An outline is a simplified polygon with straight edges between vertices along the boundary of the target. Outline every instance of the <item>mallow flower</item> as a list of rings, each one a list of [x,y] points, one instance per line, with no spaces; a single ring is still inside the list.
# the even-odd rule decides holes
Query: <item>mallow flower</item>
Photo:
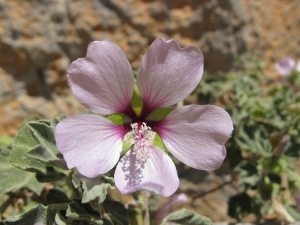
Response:
[[[194,45],[182,48],[173,40],[167,41],[163,38],[158,38],[152,44],[149,49],[142,58],[135,85],[135,81],[130,64],[122,50],[114,43],[107,41],[95,41],[89,44],[86,57],[72,62],[67,71],[67,76],[73,93],[78,101],[95,114],[81,114],[71,116],[61,121],[56,127],[55,136],[57,147],[62,154],[69,168],[75,168],[86,177],[93,178],[106,173],[116,166],[114,176],[116,186],[123,193],[129,193],[139,190],[148,190],[164,196],[169,196],[177,190],[179,183],[176,167],[164,148],[179,160],[189,166],[201,170],[213,170],[218,168],[222,163],[226,155],[224,144],[234,128],[227,112],[218,107],[210,105],[201,106],[197,105],[191,105],[180,107],[171,107],[188,96],[199,83],[203,73],[203,56],[200,50]],[[115,123],[106,115],[122,115],[122,122]],[[122,152],[123,142],[130,146],[128,151]],[[155,144],[157,139],[162,140],[162,144]]]
[[[282,59],[275,64],[275,67],[279,73],[283,76],[287,76],[291,75],[293,70],[295,69],[298,72],[300,72],[300,59],[296,65],[296,63],[294,59],[290,57],[286,57]]]

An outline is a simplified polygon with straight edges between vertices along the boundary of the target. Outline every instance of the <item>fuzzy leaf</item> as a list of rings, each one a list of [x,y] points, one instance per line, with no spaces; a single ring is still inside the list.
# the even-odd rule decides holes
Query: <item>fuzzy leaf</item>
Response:
[[[97,200],[98,204],[102,203],[105,199],[107,194],[107,189],[115,189],[115,186],[113,178],[108,177],[104,176],[99,176],[95,178],[89,178],[85,177],[78,172],[77,171],[73,174],[72,179],[73,183],[76,188],[77,188],[81,187],[83,191],[82,199],[82,203],[87,203],[93,200]]]
[[[2,221],[4,225],[21,225],[30,224],[34,225],[35,223],[50,224],[54,224],[54,223],[53,219],[52,221],[47,220],[47,207],[46,207],[42,205],[36,205],[36,206],[28,211],[23,213],[23,214],[12,217],[3,221]]]
[[[54,136],[55,127],[59,121],[66,117],[60,115],[59,117],[53,118],[51,122],[43,120],[36,120],[28,122],[27,124],[20,128],[14,140],[12,145],[12,149],[10,157],[10,163],[15,166],[21,169],[37,173],[37,177],[39,181],[43,182],[54,181],[60,179],[64,176],[64,169],[67,169],[65,163],[61,155],[55,145],[55,141]]]
[[[177,224],[188,225],[196,225],[194,224],[201,225],[213,225],[212,221],[208,218],[204,216],[198,214],[184,208],[178,211],[172,213],[165,217],[162,222],[161,225],[165,225],[169,222],[173,222]]]
[[[35,177],[35,174],[27,172],[17,168],[9,163],[9,156],[10,152],[9,148],[3,148],[0,154],[0,169],[1,173],[0,188],[0,196],[10,191],[18,189],[23,187],[27,187],[28,188],[37,194],[40,195],[41,191],[43,190],[44,184],[39,183]]]
[[[12,149],[10,157],[10,163],[21,169],[25,170],[29,170],[34,172],[39,171],[46,173],[46,169],[44,164],[39,161],[36,160],[31,158],[27,153],[29,151],[39,146],[39,142],[35,139],[31,132],[29,128],[25,125],[26,126],[21,127],[16,136],[14,140],[12,145]]]
[[[40,144],[38,147],[31,150],[26,153],[30,156],[30,157],[38,160],[46,164],[51,166],[55,166],[60,165],[59,163],[55,163],[55,162],[64,161],[62,155],[57,148],[56,145],[55,136],[54,138],[55,129],[56,125],[62,120],[67,117],[64,115],[60,115],[60,116],[53,118],[51,122],[46,120],[41,120],[29,122],[27,125],[28,127],[31,131],[33,135]],[[68,168],[65,165],[61,168],[66,169]]]

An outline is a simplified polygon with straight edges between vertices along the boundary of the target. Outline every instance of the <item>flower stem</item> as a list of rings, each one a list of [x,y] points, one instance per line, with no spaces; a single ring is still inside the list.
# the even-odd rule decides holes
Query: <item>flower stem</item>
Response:
[[[142,191],[141,193],[143,201],[143,207],[144,221],[144,225],[150,225],[150,218],[148,205],[149,193],[146,191]]]

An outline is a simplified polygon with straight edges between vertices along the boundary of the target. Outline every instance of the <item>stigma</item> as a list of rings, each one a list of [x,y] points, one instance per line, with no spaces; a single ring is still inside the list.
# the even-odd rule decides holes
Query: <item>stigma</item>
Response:
[[[153,144],[155,136],[155,131],[154,133],[151,129],[145,122],[141,123],[137,123],[132,123],[130,124],[132,129],[130,137],[126,140],[133,146],[132,149],[133,153],[136,157],[136,159],[142,162],[146,162],[149,157],[150,159],[151,151],[152,153],[152,148],[151,148]]]

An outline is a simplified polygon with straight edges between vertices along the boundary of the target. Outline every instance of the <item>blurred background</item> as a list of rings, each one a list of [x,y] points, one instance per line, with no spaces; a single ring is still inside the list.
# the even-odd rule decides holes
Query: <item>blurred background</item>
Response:
[[[69,88],[66,77],[66,69],[73,60],[85,56],[87,47],[90,42],[96,40],[109,40],[120,46],[127,56],[134,70],[138,70],[140,59],[156,37],[174,38],[183,47],[193,43],[200,48],[204,55],[206,73],[215,74],[220,72],[229,73],[239,68],[236,58],[242,58],[252,52],[265,66],[264,74],[269,77],[279,77],[278,72],[274,69],[274,64],[287,55],[297,60],[300,59],[300,0],[162,0],[0,0],[0,135],[13,136],[25,118],[36,115],[46,119],[64,113],[70,115],[84,109],[73,96]],[[190,180],[198,180],[203,192],[199,192],[198,184],[182,181],[180,191],[194,190],[192,197],[196,199],[191,207],[216,221],[229,221],[233,220],[227,215],[227,201],[230,196],[238,192],[238,188],[233,185],[224,185],[229,177],[190,172],[185,174],[185,168],[177,167],[182,176],[194,176]],[[187,102],[198,103],[197,97],[190,96]],[[226,174],[226,165],[215,174]],[[219,190],[219,194],[214,193],[215,188]],[[203,182],[204,176],[207,182]]]

